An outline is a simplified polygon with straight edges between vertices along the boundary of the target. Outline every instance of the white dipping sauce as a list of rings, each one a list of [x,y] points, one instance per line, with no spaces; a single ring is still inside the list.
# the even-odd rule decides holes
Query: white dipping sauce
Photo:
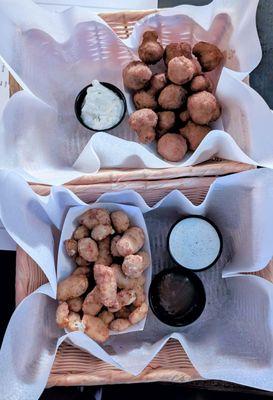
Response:
[[[171,255],[176,261],[178,263],[186,268],[193,270],[199,270],[207,267],[214,262],[218,255],[221,247],[221,242],[217,231],[209,222],[203,219],[194,217],[189,217],[178,222],[171,231],[169,239],[169,247]]]
[[[81,117],[83,121],[86,125],[92,129],[101,130],[110,128],[117,124],[120,120],[122,116],[124,110],[124,106],[123,102],[116,93],[102,85],[98,80],[93,80],[91,86],[87,89],[87,93],[84,100],[83,105],[81,112]]]

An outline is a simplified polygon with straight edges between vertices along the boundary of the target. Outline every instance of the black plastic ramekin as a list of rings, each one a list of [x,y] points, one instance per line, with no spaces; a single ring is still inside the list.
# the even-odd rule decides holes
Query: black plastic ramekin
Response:
[[[79,93],[76,98],[74,106],[75,113],[78,120],[84,127],[92,131],[98,132],[101,131],[107,131],[115,128],[121,123],[125,116],[127,110],[127,106],[125,97],[123,93],[119,88],[112,84],[107,82],[100,82],[101,84],[115,93],[122,100],[123,104],[123,112],[119,121],[114,125],[108,128],[104,129],[94,129],[85,124],[81,117],[81,113],[83,105],[84,100],[87,94],[87,89],[92,86],[92,83],[83,88]]]
[[[189,325],[198,319],[204,310],[206,302],[206,297],[204,287],[200,279],[195,273],[180,267],[174,267],[172,268],[163,270],[153,278],[149,291],[149,300],[150,306],[155,316],[162,322],[168,325],[178,327]]]

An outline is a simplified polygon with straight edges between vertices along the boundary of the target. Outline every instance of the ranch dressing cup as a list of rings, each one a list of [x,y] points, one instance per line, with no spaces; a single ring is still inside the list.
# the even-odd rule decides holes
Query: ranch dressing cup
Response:
[[[194,271],[201,271],[212,267],[218,260],[222,252],[223,242],[221,233],[215,224],[207,218],[199,216],[191,215],[181,219],[174,224],[171,229],[168,236],[168,245],[169,253],[175,263],[187,269]]]
[[[116,127],[121,123],[124,118],[127,109],[125,97],[119,88],[108,82],[100,82],[94,79],[91,84],[82,89],[76,98],[74,107],[76,116],[79,121],[83,126],[92,131],[107,131]]]

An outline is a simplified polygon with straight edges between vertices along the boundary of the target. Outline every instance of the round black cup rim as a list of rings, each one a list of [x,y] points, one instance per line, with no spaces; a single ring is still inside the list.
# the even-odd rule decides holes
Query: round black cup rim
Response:
[[[101,84],[111,90],[118,95],[121,100],[122,100],[124,109],[121,117],[119,121],[114,125],[113,126],[106,129],[96,129],[92,128],[85,124],[81,117],[81,112],[83,101],[87,93],[87,89],[92,86],[92,83],[83,88],[78,94],[75,100],[74,106],[74,110],[77,118],[80,123],[86,128],[94,132],[107,131],[111,130],[117,127],[123,120],[125,116],[127,109],[127,105],[125,96],[121,90],[119,88],[112,84],[108,82],[100,82]]]
[[[170,229],[168,233],[167,240],[168,252],[173,262],[178,266],[186,269],[187,270],[195,272],[199,272],[204,271],[210,268],[216,264],[220,257],[222,253],[223,247],[223,238],[221,232],[215,223],[208,218],[203,216],[197,215],[188,215],[184,217],[182,217],[173,224]],[[216,257],[213,262],[209,265],[203,268],[199,269],[194,269],[194,270],[183,265],[178,262],[173,256],[170,249],[170,236],[172,231],[176,225],[180,222],[185,219],[189,219],[190,218],[197,218],[202,219],[206,221],[212,225],[216,231],[219,237],[220,242],[220,246],[219,251]]]
[[[196,321],[200,318],[205,308],[206,304],[206,295],[204,286],[201,280],[195,273],[188,269],[182,268],[184,267],[175,266],[170,268],[164,269],[157,274],[155,276],[152,280],[149,290],[149,295],[148,293],[149,300],[149,304],[152,311],[156,318],[166,325],[174,327],[181,327],[190,325]],[[198,289],[200,296],[201,300],[199,303],[200,307],[200,311],[195,318],[191,321],[187,323],[178,323],[172,322],[172,317],[165,318],[160,315],[160,311],[157,311],[152,299],[153,293],[152,293],[155,289],[158,280],[162,279],[162,277],[170,273],[175,273],[182,274],[190,279],[194,286],[197,291]]]

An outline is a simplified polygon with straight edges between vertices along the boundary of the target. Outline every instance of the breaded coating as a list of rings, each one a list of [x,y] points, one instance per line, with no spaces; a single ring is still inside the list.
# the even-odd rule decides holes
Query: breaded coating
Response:
[[[139,322],[146,317],[146,316],[148,312],[148,307],[146,303],[144,302],[141,306],[136,308],[129,316],[129,318],[128,318],[131,324],[133,325]]]
[[[143,247],[145,238],[144,233],[142,229],[138,227],[130,227],[123,235],[121,239],[116,244],[118,252],[124,257],[128,255],[137,253],[142,247]]]
[[[168,65],[168,78],[174,83],[178,85],[182,85],[192,80],[193,77],[196,71],[196,66],[193,61],[183,56],[179,57],[176,57],[171,60],[170,61]]]
[[[213,70],[220,65],[224,58],[223,54],[218,47],[213,44],[206,42],[200,41],[202,42],[197,43],[193,48],[193,53],[197,58],[201,65],[204,72],[212,71]]]
[[[169,133],[165,133],[159,140],[157,144],[157,150],[160,155],[166,160],[168,161],[175,162],[182,161],[187,151],[187,145],[186,141],[181,135],[177,134]]]
[[[69,240],[65,240],[64,243],[67,254],[70,257],[72,257],[76,255],[78,251],[78,244],[76,240],[72,239],[67,239]]]
[[[82,323],[84,324],[85,328],[84,332],[91,338],[97,342],[100,343],[104,343],[109,337],[109,330],[107,326],[105,324],[100,318],[84,314],[83,318],[82,319]]]
[[[201,125],[207,125],[211,122],[216,120],[220,117],[221,111],[220,106],[215,96],[207,91],[202,91],[204,92],[199,92],[191,95],[188,99],[187,107],[191,118],[194,123]]]
[[[158,40],[158,35],[156,31],[146,31],[143,35],[142,42],[138,50],[138,53],[139,57],[144,63],[149,64],[154,64],[156,63],[163,57],[164,49],[160,42]]]
[[[98,247],[96,241],[90,238],[83,238],[78,241],[78,247],[79,255],[84,259],[89,262],[93,262],[97,260],[99,254]]]
[[[92,229],[97,225],[101,224],[105,225],[109,225],[111,224],[109,212],[105,209],[99,208],[95,208],[93,209],[87,210],[86,212],[79,217],[79,223],[86,226],[87,228],[91,230]]]
[[[185,103],[186,99],[186,95],[187,93],[185,89],[180,86],[173,84],[169,84],[162,90],[159,96],[158,101],[159,104],[163,109],[168,110],[173,110],[178,109]]]
[[[169,62],[169,61],[176,57],[184,56],[189,59],[191,59],[192,58],[191,47],[189,43],[185,42],[182,42],[178,43],[171,43],[166,46],[164,53],[164,61],[167,66]]]
[[[182,128],[181,127],[180,132],[187,141],[188,142],[189,150],[194,151],[195,151],[201,142],[204,138],[211,130],[210,126],[204,125],[198,125],[191,121],[189,121],[186,126]]]
[[[85,293],[88,287],[88,280],[86,276],[87,275],[72,275],[58,283],[57,288],[57,299],[61,301],[65,301],[76,297],[79,297]]]
[[[103,305],[110,307],[115,303],[117,294],[117,283],[115,275],[113,269],[110,267],[102,265],[94,265],[94,278],[98,287],[100,294],[100,298]]]
[[[124,211],[115,211],[111,213],[111,220],[114,228],[116,232],[120,234],[121,233],[125,232],[129,227],[130,223],[129,219],[127,215]]]
[[[128,89],[135,90],[139,90],[143,88],[148,83],[152,76],[152,72],[148,66],[142,62],[140,61],[132,61],[124,68],[123,73],[123,80],[124,84]]]

